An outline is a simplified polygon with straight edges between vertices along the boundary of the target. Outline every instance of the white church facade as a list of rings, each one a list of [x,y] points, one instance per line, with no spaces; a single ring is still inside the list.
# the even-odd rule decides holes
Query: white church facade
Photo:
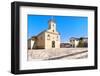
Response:
[[[56,23],[54,19],[53,18],[49,20],[48,23],[48,29],[43,31],[36,36],[34,36],[29,39],[28,40],[28,49],[47,49],[56,48],[60,48],[60,35],[58,31],[57,33],[56,27]]]

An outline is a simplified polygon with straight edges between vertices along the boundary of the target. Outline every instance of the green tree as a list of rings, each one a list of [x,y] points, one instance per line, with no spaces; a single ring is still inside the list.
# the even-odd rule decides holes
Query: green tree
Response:
[[[79,42],[77,47],[84,47],[84,42],[82,37],[81,39],[80,37]]]

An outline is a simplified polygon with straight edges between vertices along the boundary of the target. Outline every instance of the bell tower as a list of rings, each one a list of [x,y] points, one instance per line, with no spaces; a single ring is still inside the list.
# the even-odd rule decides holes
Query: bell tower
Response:
[[[48,23],[49,27],[48,29],[52,31],[53,32],[57,31],[56,30],[56,23],[53,16],[52,17],[51,19],[50,19]]]

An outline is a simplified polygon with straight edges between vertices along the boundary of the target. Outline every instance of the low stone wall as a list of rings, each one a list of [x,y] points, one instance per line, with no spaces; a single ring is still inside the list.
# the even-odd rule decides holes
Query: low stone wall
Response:
[[[52,49],[40,49],[32,50],[28,50],[28,60],[49,60],[62,59],[74,59],[87,58],[88,56],[88,52],[87,48],[55,48],[57,49],[54,48]]]

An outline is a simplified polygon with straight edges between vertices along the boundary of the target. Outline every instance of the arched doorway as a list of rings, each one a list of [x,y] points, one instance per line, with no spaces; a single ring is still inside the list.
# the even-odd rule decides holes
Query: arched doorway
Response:
[[[55,41],[52,41],[52,48],[55,48]]]

